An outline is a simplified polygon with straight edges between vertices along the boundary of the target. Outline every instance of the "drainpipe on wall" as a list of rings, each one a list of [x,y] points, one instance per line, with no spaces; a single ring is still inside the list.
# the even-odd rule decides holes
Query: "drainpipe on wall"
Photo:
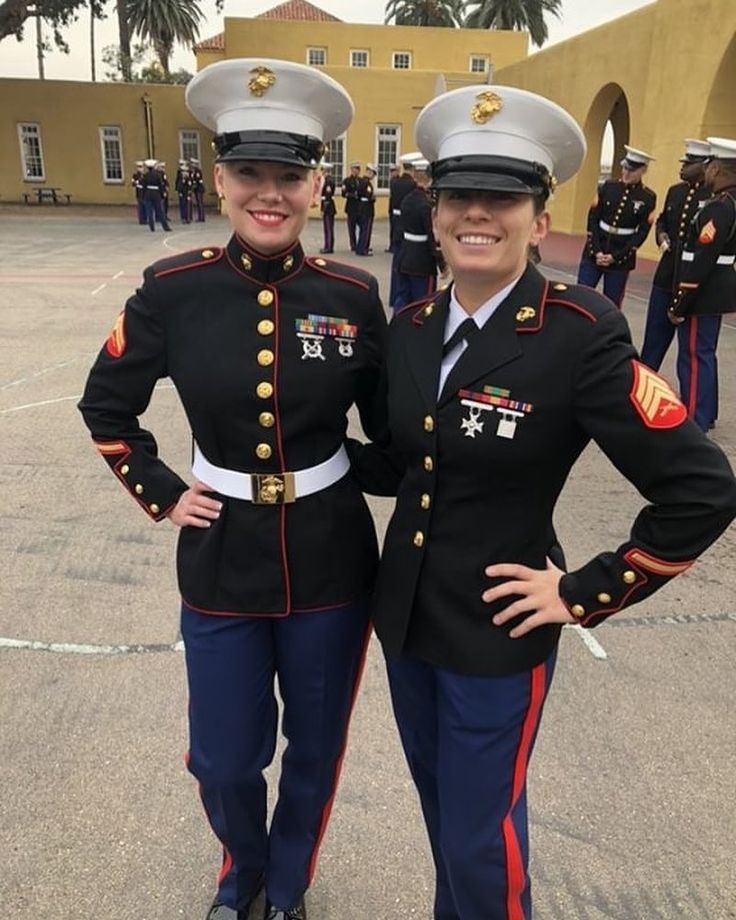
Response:
[[[147,158],[155,158],[155,142],[153,116],[153,103],[148,93],[144,93],[141,98],[143,103],[144,111],[144,119],[146,135]]]

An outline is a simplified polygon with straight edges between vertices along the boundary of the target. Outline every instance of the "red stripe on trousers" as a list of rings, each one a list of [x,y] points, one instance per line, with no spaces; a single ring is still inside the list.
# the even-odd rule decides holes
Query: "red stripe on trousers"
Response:
[[[688,339],[688,351],[690,363],[690,371],[688,403],[688,416],[693,419],[697,406],[698,367],[697,350],[697,344],[698,320],[697,316],[690,317],[690,327]]]
[[[316,842],[309,862],[308,873],[308,886],[312,882],[315,872],[319,851],[329,820],[333,806],[347,745],[348,732],[349,726],[361,681],[366,659],[369,642],[373,627],[369,625],[367,629],[363,647],[354,682],[342,748],[337,760],[334,775],[332,793],[324,807]]]
[[[525,920],[521,898],[526,882],[526,873],[512,818],[512,813],[524,789],[531,748],[540,719],[546,691],[546,681],[545,664],[540,664],[532,670],[530,677],[531,681],[530,700],[523,724],[514,767],[511,804],[502,826],[506,852],[507,874],[507,920]]]

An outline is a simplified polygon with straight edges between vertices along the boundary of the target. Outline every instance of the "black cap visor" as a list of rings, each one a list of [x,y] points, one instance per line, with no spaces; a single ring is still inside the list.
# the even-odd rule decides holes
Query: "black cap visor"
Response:
[[[217,153],[216,162],[243,161],[255,161],[279,163],[310,168],[316,168],[324,152],[324,144],[318,139],[310,136],[271,131],[243,131],[215,135],[214,146]]]
[[[448,190],[488,191],[503,194],[549,195],[551,189],[551,177],[546,168],[540,164],[506,157],[474,155],[476,156],[460,156],[437,161],[431,165],[432,189],[437,191]]]

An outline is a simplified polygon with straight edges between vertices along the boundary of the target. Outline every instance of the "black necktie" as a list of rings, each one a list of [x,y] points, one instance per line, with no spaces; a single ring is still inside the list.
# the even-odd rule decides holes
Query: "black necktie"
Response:
[[[471,317],[462,322],[448,340],[443,346],[442,353],[443,358],[457,346],[461,341],[465,341],[469,343],[472,338],[479,330],[477,324]]]

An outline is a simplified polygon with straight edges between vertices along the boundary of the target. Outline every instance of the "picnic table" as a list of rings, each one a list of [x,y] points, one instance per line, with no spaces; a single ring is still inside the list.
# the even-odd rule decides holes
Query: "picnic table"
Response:
[[[67,193],[63,193],[61,187],[41,186],[33,190],[39,205],[47,201],[57,205],[59,204],[62,197],[66,199],[67,206],[71,203],[71,194]],[[22,194],[26,205],[31,205],[32,192],[27,192]]]

